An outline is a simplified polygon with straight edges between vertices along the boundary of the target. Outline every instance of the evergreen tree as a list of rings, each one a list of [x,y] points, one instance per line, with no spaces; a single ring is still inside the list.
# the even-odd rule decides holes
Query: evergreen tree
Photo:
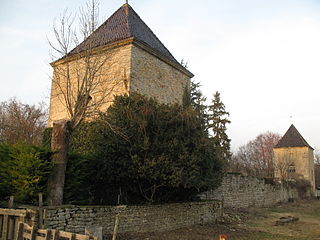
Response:
[[[196,82],[193,80],[191,80],[190,89],[186,88],[185,93],[183,97],[183,105],[184,107],[188,107],[190,106],[194,109],[198,116],[201,121],[203,130],[207,133],[207,123],[208,125],[207,117],[208,119],[207,112],[207,105],[205,105],[206,99],[203,95],[200,89],[200,82]]]
[[[207,106],[205,105],[206,97],[204,97],[200,89],[201,85],[200,86],[200,82],[191,81],[190,94],[190,105],[197,111],[203,115],[206,115],[206,110]]]
[[[30,203],[35,201],[39,192],[45,192],[46,188],[46,183],[52,168],[51,157],[52,153],[46,149],[32,145],[21,143],[11,145],[3,143],[5,144],[0,144],[0,202],[11,195],[13,195],[18,202],[23,202]]]
[[[227,117],[229,116],[229,112],[225,111],[225,106],[222,102],[220,98],[220,93],[216,92],[213,96],[212,104],[208,106],[208,128],[212,135],[212,140],[214,145],[220,152],[220,156],[222,160],[226,161],[231,158],[230,145],[230,140],[226,132],[227,128],[226,125],[230,123],[231,122]]]
[[[82,202],[85,198],[90,198],[91,203],[100,204],[113,204],[117,203],[119,192],[121,202],[127,204],[148,202],[153,203],[183,201],[188,201],[194,199],[198,193],[210,189],[214,189],[220,185],[222,174],[222,163],[216,150],[204,130],[197,112],[191,107],[182,107],[178,105],[167,105],[158,103],[157,101],[138,94],[130,94],[130,96],[116,96],[113,104],[106,115],[102,115],[96,122],[84,123],[84,128],[73,132],[71,138],[71,148],[74,152],[82,156],[84,161],[77,162],[71,160],[67,171],[66,186],[65,190],[70,192],[65,194],[67,202]],[[78,185],[83,189],[87,187],[87,191],[82,191],[81,196],[79,194]],[[73,175],[80,175],[80,178]]]

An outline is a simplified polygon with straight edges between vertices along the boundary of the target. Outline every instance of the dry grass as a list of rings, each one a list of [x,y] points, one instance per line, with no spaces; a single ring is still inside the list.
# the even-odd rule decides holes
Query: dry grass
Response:
[[[173,231],[146,233],[140,233],[124,234],[119,236],[119,240],[184,240],[217,240],[220,233],[228,235],[228,240],[320,240],[320,201],[314,200],[310,200],[308,201],[303,201],[283,204],[270,208],[254,209],[250,209],[233,213],[234,219],[242,219],[240,220],[234,220],[229,223],[213,223],[200,226],[198,225]],[[282,226],[275,226],[275,222],[282,216],[291,216],[298,217],[299,221]]]
[[[267,217],[248,221],[247,225],[247,229],[255,231],[262,231],[270,235],[277,235],[277,238],[256,238],[259,239],[283,239],[316,240],[320,240],[320,201],[312,200],[288,204],[283,204],[273,208],[265,209],[264,211]],[[291,216],[298,217],[299,221],[282,226],[275,226],[275,221],[284,216]]]

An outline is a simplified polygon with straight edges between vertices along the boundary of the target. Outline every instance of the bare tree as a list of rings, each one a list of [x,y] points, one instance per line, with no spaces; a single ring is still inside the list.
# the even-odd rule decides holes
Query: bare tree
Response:
[[[314,154],[314,166],[315,170],[314,168],[315,174],[315,185],[316,187],[320,187],[320,151],[319,149],[315,149]]]
[[[54,69],[51,94],[51,111],[53,100],[60,103],[59,111],[63,111],[67,113],[67,121],[60,121],[53,123],[54,131],[53,129],[51,148],[57,152],[54,156],[54,169],[48,183],[48,205],[57,205],[62,204],[65,171],[67,162],[66,155],[68,151],[67,129],[72,131],[85,119],[92,119],[97,116],[102,109],[106,109],[113,99],[113,94],[117,92],[125,83],[125,73],[120,77],[121,73],[118,74],[118,79],[107,79],[108,60],[110,56],[106,51],[102,52],[97,50],[96,39],[91,35],[98,26],[99,12],[98,8],[99,4],[96,0],[90,0],[87,4],[85,8],[81,8],[79,13],[78,22],[74,20],[77,19],[66,11],[62,14],[61,18],[53,24],[54,41],[49,41],[52,51],[52,56],[53,60],[58,59],[51,64]]]
[[[78,23],[76,27],[75,18],[66,11],[62,15],[58,22],[53,25],[53,31],[55,38],[55,42],[51,41],[49,43],[53,51],[52,58],[54,60],[60,57],[59,61],[54,61],[52,64],[54,71],[52,82],[51,98],[58,100],[65,109],[67,111],[71,129],[74,129],[79,123],[85,119],[91,119],[97,115],[103,106],[105,106],[112,101],[112,96],[118,87],[122,87],[122,85],[125,81],[125,73],[118,73],[119,78],[111,82],[106,80],[107,77],[106,68],[109,68],[108,63],[109,55],[105,51],[101,54],[96,48],[95,44],[97,40],[90,36],[98,26],[99,12],[98,8],[99,4],[96,0],[92,0],[87,3],[86,8],[81,8]]]
[[[228,162],[228,166],[227,168],[229,172],[236,172],[241,173],[245,175],[255,175],[253,169],[253,163],[254,162],[250,161],[250,154],[246,145],[242,145],[244,146],[239,147],[238,151],[234,154],[232,155],[230,160]]]
[[[47,118],[47,111],[43,104],[36,105],[32,105],[24,104],[19,101],[15,99],[11,99],[11,100],[0,103],[0,141],[5,142],[12,144],[19,142],[24,142],[30,144],[41,144],[43,132],[46,126]]]
[[[280,139],[282,137],[278,134],[270,132],[266,132],[257,136],[255,139],[240,147],[236,153],[233,156],[229,163],[229,171],[236,171],[244,173],[250,175],[261,177],[273,177],[274,175],[273,150],[273,148],[277,143]]]
[[[278,173],[276,174],[280,179],[287,180],[292,178],[295,176],[292,176],[290,167],[293,167],[292,159],[291,161],[288,157],[284,157],[280,159],[275,163],[275,171]]]
[[[314,164],[320,164],[320,149],[315,149],[314,152]]]

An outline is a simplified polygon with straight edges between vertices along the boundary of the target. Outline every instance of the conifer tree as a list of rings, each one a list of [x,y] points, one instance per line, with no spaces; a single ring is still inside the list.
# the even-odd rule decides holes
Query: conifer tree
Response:
[[[229,112],[225,111],[225,106],[222,102],[220,98],[220,93],[216,92],[213,96],[212,104],[208,106],[208,129],[211,134],[214,146],[220,151],[220,156],[223,160],[227,161],[231,157],[230,146],[230,140],[226,132],[227,128],[226,125],[230,123],[231,122],[227,117],[229,116]]]
[[[190,90],[186,89],[185,94],[183,100],[183,105],[186,107],[190,106],[197,112],[199,117],[201,120],[204,131],[207,132],[207,105],[205,104],[206,100],[206,97],[204,97],[200,89],[200,82],[196,82],[192,79],[190,86]]]
[[[176,201],[187,201],[191,199],[201,191],[218,187],[221,181],[222,171],[222,163],[218,154],[207,135],[203,131],[202,121],[192,107],[182,107],[178,105],[167,105],[158,103],[155,99],[150,99],[142,95],[134,93],[129,95],[115,97],[114,103],[100,119],[95,122],[85,123],[83,129],[79,128],[72,133],[71,139],[72,151],[88,159],[83,165],[79,164],[79,160],[71,162],[74,166],[68,169],[67,186],[69,200],[82,200],[87,196],[97,204],[116,204],[119,191],[121,187],[121,202],[128,204],[148,202],[153,203]],[[87,191],[82,191],[84,198],[80,199],[79,190],[76,186],[87,187]],[[82,167],[83,176],[74,176],[79,175],[78,169]],[[110,125],[123,135],[116,134]]]

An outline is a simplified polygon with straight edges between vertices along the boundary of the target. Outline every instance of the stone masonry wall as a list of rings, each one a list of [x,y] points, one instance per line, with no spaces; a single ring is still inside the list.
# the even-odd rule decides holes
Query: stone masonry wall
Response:
[[[295,178],[308,180],[311,184],[313,193],[315,191],[315,187],[314,164],[314,158],[313,149],[306,147],[288,147],[286,148],[274,148],[273,150],[274,152],[276,169],[275,173],[275,177],[280,179],[284,178],[288,178],[288,176],[283,176],[283,172],[287,172],[289,167],[292,163],[295,168],[295,173],[291,177]]]
[[[209,200],[218,199],[223,201],[225,207],[229,207],[242,208],[253,206],[258,207],[270,206],[275,204],[279,202],[287,202],[291,198],[298,198],[298,191],[294,188],[292,188],[284,184],[269,184],[265,183],[265,180],[254,177],[231,174],[227,174],[224,178],[221,185],[218,189],[201,194],[199,198]]]
[[[188,76],[184,73],[178,70],[172,66],[156,57],[148,52],[134,45],[133,44],[132,50],[131,73],[130,92],[137,92],[143,94],[147,96],[156,98],[159,102],[164,103],[182,103],[183,96],[186,87],[190,86],[190,76]]]
[[[115,216],[120,211],[120,221],[119,232],[138,232],[159,231],[175,229],[188,226],[215,221],[222,213],[222,205],[221,201],[207,201],[205,202],[180,203],[159,205],[129,206],[105,206],[85,207],[75,206],[56,208],[46,208],[45,213],[45,228],[58,229],[78,233],[84,233],[85,227],[96,226],[102,226],[104,236],[113,232]]]
[[[105,102],[101,107],[99,104],[99,110],[104,111],[111,105],[115,95],[129,94],[133,92],[137,92],[146,96],[155,98],[161,103],[177,103],[181,104],[186,87],[189,87],[191,75],[176,68],[140,47],[136,46],[129,42],[128,44],[121,46],[104,50],[92,57],[92,62],[99,62],[103,63],[98,75],[94,83],[95,87],[90,96],[93,103]],[[66,60],[60,60],[53,64],[53,77],[51,89],[51,93],[48,125],[51,127],[54,121],[64,119],[69,119],[70,117],[66,107],[65,95],[67,86],[71,85],[72,87],[69,91],[73,96],[77,96],[76,86],[78,85],[77,79],[82,78],[85,72],[84,58]]]
[[[112,233],[116,214],[120,213],[120,221],[119,232],[137,232],[160,231],[170,230],[193,225],[215,221],[218,217],[222,215],[223,207],[243,208],[252,206],[259,207],[271,206],[279,202],[285,202],[292,198],[299,198],[297,190],[284,184],[267,184],[265,180],[254,177],[244,176],[232,174],[227,174],[224,178],[221,185],[218,189],[201,194],[200,199],[208,201],[199,202],[156,205],[126,206],[88,206],[84,207],[78,206],[69,206],[53,208],[47,207],[44,214],[45,224],[45,228],[57,229],[77,233],[84,233],[86,227],[101,226],[103,229],[103,236]]]
[[[129,88],[131,64],[131,51],[132,45],[128,44],[120,47],[108,49],[96,55],[92,56],[92,62],[97,61],[104,66],[97,68],[100,70],[97,74],[95,80],[90,102],[98,103],[103,100],[104,104],[99,106],[99,110],[104,112],[111,104],[115,95],[121,95],[129,92]],[[48,125],[51,127],[54,121],[64,119],[69,119],[70,117],[67,111],[64,97],[64,93],[66,93],[67,85],[67,79],[66,77],[68,68],[70,71],[70,81],[72,86],[71,90],[74,97],[77,96],[76,91],[78,82],[77,79],[82,78],[87,68],[83,58],[70,61],[58,63],[54,66],[53,77],[51,89],[51,93]]]

